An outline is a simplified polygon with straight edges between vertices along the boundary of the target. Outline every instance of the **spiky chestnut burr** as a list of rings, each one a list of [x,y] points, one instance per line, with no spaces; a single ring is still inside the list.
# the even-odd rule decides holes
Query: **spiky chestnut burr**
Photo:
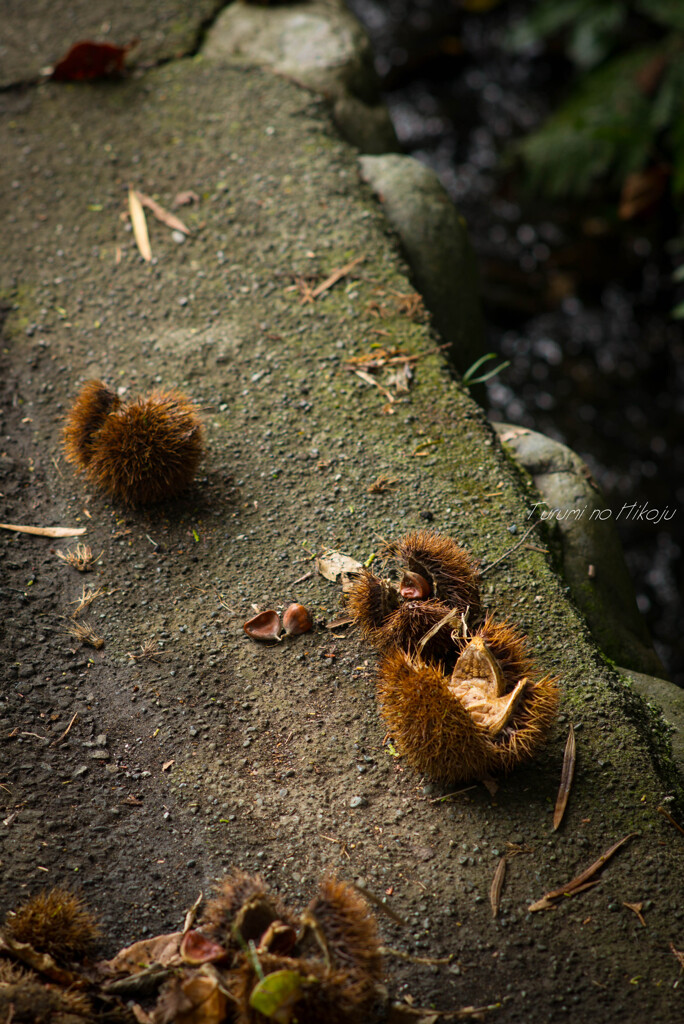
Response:
[[[128,505],[151,504],[178,496],[192,482],[204,450],[203,428],[194,405],[182,392],[156,390],[125,405],[100,382],[89,382],[82,391],[68,419],[65,434],[67,457],[85,471],[87,478],[111,497]],[[104,414],[105,404],[110,400],[110,409]]]
[[[425,579],[431,584],[431,596],[451,609],[462,612],[469,608],[471,621],[477,618],[480,612],[479,571],[474,559],[450,538],[429,530],[412,531],[397,541],[388,543],[383,554],[395,558],[404,569]]]
[[[330,877],[321,880],[317,896],[311,902],[302,916],[302,922],[311,929],[333,967],[347,970],[366,975],[371,982],[379,981],[383,974],[382,960],[379,950],[379,941],[376,921],[363,897],[347,884]]]
[[[93,455],[97,434],[109,414],[121,406],[121,399],[102,380],[90,380],[84,384],[67,416],[63,434],[65,450],[67,460],[82,470],[86,470]]]
[[[364,639],[381,652],[386,652],[398,647],[407,651],[413,650],[431,628],[437,625],[451,610],[449,606],[433,598],[421,600],[406,600],[392,583],[365,570],[355,580],[347,596],[347,607],[358,624]],[[454,650],[451,635],[454,625],[444,625],[428,642],[423,653],[427,659],[443,660]]]
[[[65,889],[55,888],[47,892],[39,893],[14,912],[8,915],[5,924],[5,931],[14,940],[31,945],[36,951],[47,953],[61,961],[81,961],[92,951],[100,933],[99,928],[95,919],[88,910],[80,897]]]
[[[234,927],[237,923],[245,943],[252,939],[258,947],[260,940],[274,921],[292,924],[292,916],[279,899],[271,893],[261,878],[237,870],[224,879],[219,894],[208,902],[200,922],[201,931],[226,949],[238,949],[239,945],[234,934]]]
[[[396,560],[403,574],[398,586],[365,570],[357,577],[348,594],[348,608],[358,623],[365,639],[384,653],[397,646],[408,652],[417,652],[419,641],[451,611],[457,617],[467,611],[469,622],[476,621],[480,614],[479,577],[477,566],[468,554],[449,538],[440,536],[432,531],[414,531],[395,542],[387,543],[381,557]],[[454,651],[451,635],[454,626],[447,623],[427,641],[420,654],[427,660],[445,661]]]
[[[289,971],[298,974],[301,980],[294,995],[296,999],[292,1008],[292,1017],[279,1017],[304,1024],[357,1024],[368,1019],[375,997],[374,990],[369,986],[367,977],[356,973],[327,967],[324,963],[315,960],[267,955],[259,955],[260,968],[266,976],[278,971]],[[235,1024],[269,1024],[269,1019],[249,1005],[250,997],[259,980],[256,974],[252,960],[243,956],[232,993],[238,1008]]]
[[[524,638],[506,623],[496,623],[490,617],[474,636],[459,643],[459,655],[453,673],[396,650],[384,657],[379,668],[378,696],[382,712],[399,751],[413,767],[434,779],[452,784],[508,772],[537,753],[546,740],[558,707],[558,691],[554,678],[547,676],[539,677],[527,652]]]

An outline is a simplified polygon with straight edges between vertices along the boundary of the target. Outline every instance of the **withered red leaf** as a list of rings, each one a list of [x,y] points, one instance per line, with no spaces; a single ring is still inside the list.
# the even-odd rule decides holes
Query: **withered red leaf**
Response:
[[[124,67],[125,56],[135,43],[133,42],[123,47],[116,46],[112,44],[84,40],[74,44],[68,52],[54,67],[51,76],[55,81],[91,81],[121,72]]]

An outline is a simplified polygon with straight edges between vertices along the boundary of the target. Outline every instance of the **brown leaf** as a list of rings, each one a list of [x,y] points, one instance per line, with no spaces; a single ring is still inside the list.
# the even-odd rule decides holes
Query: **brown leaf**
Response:
[[[167,771],[175,762],[174,758],[163,763],[162,767],[162,771]]]
[[[531,912],[544,909],[548,909],[554,905],[554,901],[567,897],[573,896],[598,883],[591,880],[596,873],[601,870],[610,858],[625,844],[632,838],[638,835],[638,833],[631,833],[616,843],[588,868],[578,876],[562,887],[545,894],[543,898],[527,908]]]
[[[18,524],[0,524],[0,528],[22,533],[54,538],[79,536],[86,533],[86,528],[41,527],[17,525]]]
[[[554,831],[558,828],[564,815],[568,800],[574,774],[576,755],[576,744],[573,725],[571,724],[565,747],[561,779],[554,812],[553,827]]]
[[[678,961],[683,971],[684,969],[684,951],[680,951],[676,949],[673,943],[670,943],[670,948],[673,954]]]
[[[663,165],[658,165],[627,175],[623,184],[618,211],[618,216],[624,220],[629,220],[653,207],[663,197],[671,171]]]
[[[183,936],[183,932],[174,932],[153,937],[149,939],[139,941],[123,949],[111,960],[102,962],[99,966],[107,973],[126,973],[133,974],[153,964],[164,966],[181,964],[180,945]]]
[[[37,952],[30,944],[20,942],[0,933],[0,955],[7,955],[12,959],[17,959],[53,981],[64,986],[82,987],[83,983],[76,974],[58,966],[54,959],[47,953]]]
[[[144,260],[149,262],[152,258],[152,254],[146,220],[143,208],[137,191],[129,186],[129,208],[134,235],[138,249]]]
[[[123,70],[126,53],[136,44],[137,39],[126,46],[121,47],[106,43],[100,43],[86,40],[75,43],[64,57],[54,67],[51,74],[52,79],[56,81],[92,81],[99,78],[108,77]]]
[[[316,569],[323,577],[331,581],[335,582],[340,574],[353,573],[359,573],[363,568],[362,564],[349,556],[344,555],[337,551],[329,550],[324,552],[322,556],[316,559]]]
[[[634,912],[639,919],[642,925],[646,928],[646,923],[644,918],[642,914],[643,906],[644,906],[643,902],[631,903],[623,901],[623,905],[627,908]]]
[[[501,895],[505,879],[507,864],[507,859],[505,856],[500,859],[495,872],[491,886],[490,893],[490,902],[492,910],[492,915],[495,919],[498,914]]]
[[[169,212],[153,199],[140,191],[136,190],[136,194],[142,206],[148,208],[158,220],[173,230],[179,231],[186,235],[190,235],[190,231],[184,223],[177,217]]]

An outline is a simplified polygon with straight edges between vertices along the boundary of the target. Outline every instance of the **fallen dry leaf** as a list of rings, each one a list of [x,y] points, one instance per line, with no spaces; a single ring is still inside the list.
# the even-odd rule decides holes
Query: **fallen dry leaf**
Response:
[[[505,856],[500,859],[495,872],[491,886],[490,893],[490,902],[492,910],[492,916],[496,918],[499,911],[500,900],[505,878],[507,866],[507,859]]]
[[[126,53],[137,43],[137,39],[123,47],[86,40],[75,43],[68,52],[54,67],[51,74],[52,79],[56,81],[92,81],[99,78],[108,77],[123,70]]]
[[[163,763],[162,767],[162,771],[167,771],[175,762],[174,758]]]
[[[173,230],[177,230],[187,235],[191,232],[184,223],[177,217],[169,212],[153,199],[140,191],[136,190],[136,194],[142,206],[148,208],[158,220]]]
[[[144,260],[149,262],[152,258],[152,254],[146,220],[143,208],[140,200],[139,195],[135,189],[129,186],[128,200],[131,219],[135,240],[140,253]]]
[[[684,969],[684,951],[680,951],[676,949],[673,943],[670,943],[670,948],[673,954],[678,961],[683,971]]]
[[[565,747],[561,779],[554,812],[553,827],[554,831],[558,828],[562,820],[567,804],[574,774],[576,755],[576,744],[573,725],[571,724]]]
[[[591,881],[593,875],[600,871],[611,857],[632,838],[638,835],[638,833],[631,833],[616,843],[588,868],[578,876],[562,887],[545,894],[543,898],[528,907],[529,912],[550,909],[554,906],[554,901],[575,895],[582,891],[595,885],[598,881]]]
[[[154,1018],[155,1024],[220,1024],[224,1021],[228,1003],[227,997],[221,989],[215,977],[205,975],[200,971],[187,978],[179,977],[174,979],[158,1000]]]
[[[634,912],[640,921],[643,926],[646,927],[646,923],[644,918],[642,914],[643,906],[644,906],[643,901],[636,903],[630,903],[623,900],[623,905],[627,908]]]
[[[86,528],[41,527],[27,526],[13,524],[0,524],[0,528],[22,533],[54,538],[71,537],[83,535],[86,531]]]
[[[78,983],[79,979],[77,975],[58,966],[54,959],[47,953],[37,952],[30,944],[20,942],[0,933],[0,955],[9,954],[9,958],[15,958],[42,974],[61,985],[79,987]]]
[[[111,960],[102,962],[99,966],[106,974],[132,974],[137,973],[154,964],[162,966],[179,966],[182,962],[179,951],[183,933],[179,931],[153,937],[149,939],[139,941],[123,949]]]
[[[656,165],[641,171],[628,174],[623,184],[618,211],[618,216],[623,220],[629,220],[653,207],[664,195],[671,172],[669,168],[662,165]]]
[[[323,577],[331,581],[336,582],[338,577],[342,574],[361,572],[363,568],[362,564],[349,556],[344,555],[337,551],[333,550],[327,550],[320,557],[316,558],[316,569]]]

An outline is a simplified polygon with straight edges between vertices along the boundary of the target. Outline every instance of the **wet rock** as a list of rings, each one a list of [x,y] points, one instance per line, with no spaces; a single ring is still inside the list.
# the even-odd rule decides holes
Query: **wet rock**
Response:
[[[605,516],[606,501],[582,459],[567,447],[539,433],[511,425],[496,423],[494,427],[502,440],[512,451],[516,459],[531,475],[542,500],[536,512],[548,516],[548,522],[556,525],[560,538],[564,573],[575,601],[584,614],[594,638],[609,657],[635,671],[660,676],[666,673],[652,645],[646,625],[637,608],[635,594],[625,562],[620,541],[612,515]],[[534,511],[530,507],[530,523]]]
[[[470,243],[466,225],[433,171],[409,156],[387,154],[382,156],[362,156],[359,161],[363,179],[369,184],[381,202],[388,221],[399,236],[412,270],[416,286],[423,296],[437,327],[449,344],[448,357],[461,374],[484,354],[484,335],[475,255]]]
[[[679,766],[680,770],[684,772],[684,691],[673,683],[669,681],[636,671],[620,668],[621,672],[628,677],[634,687],[645,700],[660,709],[666,722],[672,727],[671,741],[673,755]]]
[[[232,4],[221,14],[208,33],[203,52],[208,59],[224,59],[266,67],[325,97],[331,104],[336,124],[346,140],[366,153],[380,153],[397,150],[399,146],[387,109],[380,101],[379,86],[373,67],[371,47],[364,29],[341,2],[297,4],[271,8]]]

